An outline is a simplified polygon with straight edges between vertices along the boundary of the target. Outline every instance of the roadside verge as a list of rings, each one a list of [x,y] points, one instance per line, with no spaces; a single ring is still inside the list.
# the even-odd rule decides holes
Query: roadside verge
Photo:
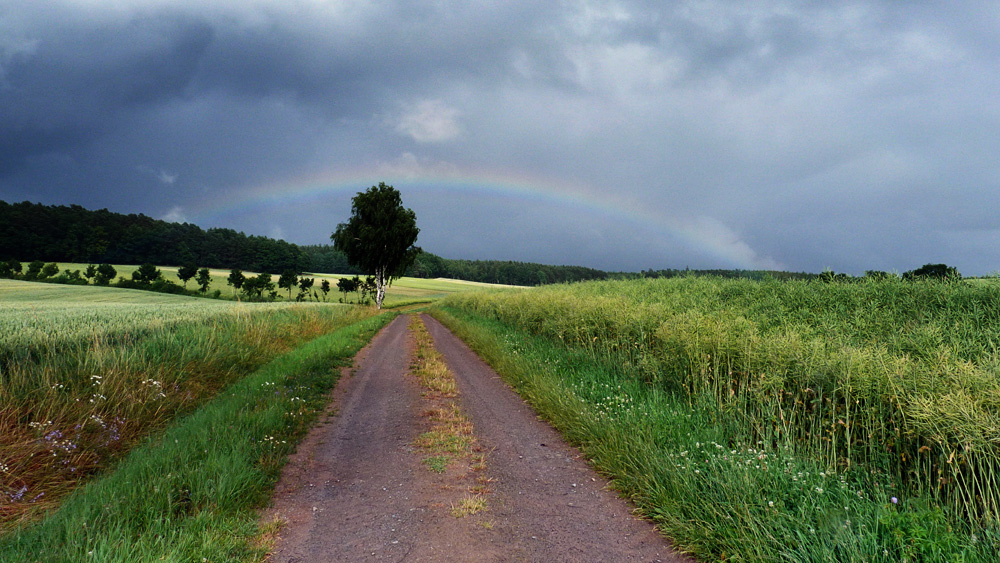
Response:
[[[164,432],[133,451],[111,473],[79,489],[45,520],[0,538],[0,561],[100,561],[104,562],[187,561],[262,561],[266,549],[254,543],[258,516],[255,509],[266,503],[288,454],[327,403],[327,393],[339,378],[340,370],[395,314],[383,314],[346,326],[314,340],[282,356],[237,383],[202,408],[177,421]]]

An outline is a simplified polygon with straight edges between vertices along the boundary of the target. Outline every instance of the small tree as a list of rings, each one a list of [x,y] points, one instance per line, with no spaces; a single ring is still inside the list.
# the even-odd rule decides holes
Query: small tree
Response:
[[[320,289],[322,293],[323,297],[323,301],[326,302],[329,293],[331,289],[331,285],[328,279],[323,279],[321,282]]]
[[[377,296],[378,287],[374,276],[367,276],[363,282],[357,283],[356,287],[360,293],[360,299],[363,304],[370,304],[370,299]]]
[[[402,206],[400,192],[382,182],[364,192],[359,192],[352,200],[352,214],[347,223],[340,223],[331,237],[335,248],[346,255],[350,263],[372,273],[376,287],[375,300],[377,308],[381,308],[386,287],[403,274],[421,250],[415,244],[419,231],[413,211]]]
[[[97,273],[97,267],[93,264],[89,264],[83,274],[87,279],[88,281],[92,281],[95,277]]]
[[[0,263],[0,278],[13,278],[13,273],[9,263],[10,262],[4,261]]]
[[[303,300],[308,298],[309,293],[315,282],[314,278],[307,278],[303,277],[299,279],[299,289],[300,291],[297,300]]]
[[[234,296],[238,297],[238,292],[241,288],[246,280],[246,277],[239,268],[232,268],[230,274],[227,279],[227,284],[233,287]]]
[[[245,278],[242,284],[242,291],[249,301],[260,301],[264,300],[264,293],[268,292],[272,300],[276,294],[273,291],[275,286],[272,281],[272,277],[270,273],[261,273],[254,277]]]
[[[97,267],[94,281],[95,285],[107,286],[116,276],[117,272],[116,270],[111,264],[103,263]]]
[[[199,286],[199,291],[202,293],[206,293],[211,282],[212,281],[210,272],[208,268],[202,268],[197,272],[196,282]]]
[[[337,285],[338,290],[344,294],[343,300],[346,300],[348,293],[352,293],[358,290],[359,280],[358,276],[353,278],[339,278]]]
[[[181,266],[178,270],[177,274],[179,279],[183,282],[185,289],[187,285],[188,281],[195,277],[198,271],[197,265],[189,264],[190,265]]]
[[[131,275],[133,281],[145,285],[151,284],[162,277],[162,273],[153,263],[144,263],[136,270]]]
[[[32,280],[37,279],[40,275],[45,265],[45,263],[39,260],[36,260],[29,263],[27,270],[24,275],[25,279]]]
[[[277,283],[278,287],[287,290],[289,301],[291,298],[291,289],[296,286],[298,282],[298,273],[294,270],[288,269],[281,274]]]

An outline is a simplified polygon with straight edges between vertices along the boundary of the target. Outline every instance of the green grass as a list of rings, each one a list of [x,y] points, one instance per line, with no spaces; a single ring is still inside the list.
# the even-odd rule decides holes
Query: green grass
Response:
[[[244,304],[108,288],[54,285],[0,280],[0,443],[0,531],[19,521],[37,518],[40,511],[51,509],[82,480],[108,467],[148,435],[159,430],[177,416],[191,411],[221,390],[283,352],[335,328],[371,314],[371,310],[336,305]]]
[[[381,315],[348,325],[314,340],[278,358],[240,381],[203,407],[178,421],[133,451],[110,474],[75,491],[56,512],[43,521],[0,537],[0,561],[52,562],[77,561],[128,562],[179,561],[263,561],[267,548],[258,541],[257,511],[267,500],[285,460],[328,399],[326,394],[338,378],[339,370],[393,316]]]
[[[896,282],[845,285],[690,279],[590,283],[515,291],[453,295],[442,303],[452,315],[442,315],[549,418],[592,456],[603,470],[680,544],[708,559],[886,561],[989,560],[990,550],[1000,548],[996,524],[1000,387],[997,352],[1000,309],[995,289],[983,284],[912,284]]]
[[[442,473],[446,470],[448,465],[452,461],[452,456],[442,455],[437,456],[430,456],[423,459],[423,463],[432,471],[436,473]]]

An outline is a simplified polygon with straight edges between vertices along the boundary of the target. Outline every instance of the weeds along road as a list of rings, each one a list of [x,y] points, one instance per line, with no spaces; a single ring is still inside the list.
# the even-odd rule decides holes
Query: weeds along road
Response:
[[[334,393],[333,414],[312,430],[286,467],[264,522],[283,521],[272,557],[272,562],[355,561],[622,561],[691,561],[675,552],[649,523],[631,516],[632,506],[606,489],[606,480],[594,473],[575,449],[571,448],[500,380],[499,376],[444,327],[426,315],[422,318],[457,382],[461,408],[473,426],[478,450],[485,453],[485,468],[478,467],[474,475],[460,464],[439,473],[431,470],[416,442],[429,429],[428,402],[415,378],[409,375],[414,346],[404,315],[385,328],[357,358],[352,375],[345,374]],[[486,510],[466,516],[456,510],[473,489],[485,500]]]

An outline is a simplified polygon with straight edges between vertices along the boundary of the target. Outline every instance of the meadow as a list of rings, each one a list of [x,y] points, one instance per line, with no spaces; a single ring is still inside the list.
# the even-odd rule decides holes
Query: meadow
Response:
[[[708,560],[801,561],[989,561],[1000,548],[1000,372],[1000,295],[993,284],[882,281],[851,284],[676,278],[550,286],[523,291],[461,293],[445,299],[436,314],[471,344],[547,417],[614,479],[616,485],[681,546]]]
[[[63,497],[89,476],[108,468],[136,445],[272,359],[322,334],[372,315],[369,309],[330,304],[258,303],[198,299],[131,290],[86,286],[71,286],[0,280],[0,493],[0,531],[57,506]]]

